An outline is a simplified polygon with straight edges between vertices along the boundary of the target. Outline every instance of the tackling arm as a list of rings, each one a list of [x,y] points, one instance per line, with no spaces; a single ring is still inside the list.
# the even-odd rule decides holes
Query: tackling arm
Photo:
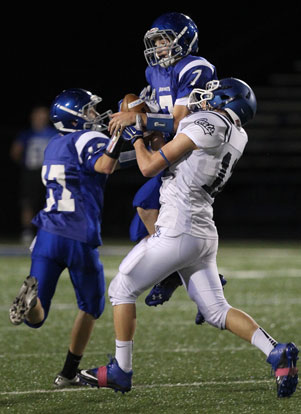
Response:
[[[136,152],[136,156],[138,165],[140,170],[145,177],[152,177],[156,175],[162,171],[168,166],[175,162],[188,152],[189,152],[197,148],[190,138],[184,134],[179,133],[174,139],[162,147],[160,151],[154,152],[152,153],[147,150],[142,139],[137,139],[134,145]]]

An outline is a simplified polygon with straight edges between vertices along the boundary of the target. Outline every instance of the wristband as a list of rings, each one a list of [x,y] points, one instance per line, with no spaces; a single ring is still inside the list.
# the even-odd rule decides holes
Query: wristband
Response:
[[[147,113],[146,114],[147,118],[146,129],[156,131],[156,130],[169,133],[172,133],[174,129],[174,122],[173,115],[169,114]]]
[[[118,139],[115,135],[111,140],[106,150],[105,149],[105,154],[109,157],[113,159],[118,159],[123,145],[124,141],[118,137]]]

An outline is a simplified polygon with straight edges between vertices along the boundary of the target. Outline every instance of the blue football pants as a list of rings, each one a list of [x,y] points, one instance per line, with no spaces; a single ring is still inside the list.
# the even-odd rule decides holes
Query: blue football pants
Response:
[[[38,296],[44,309],[45,315],[44,320],[39,324],[32,327],[38,327],[42,325],[47,317],[60,275],[67,267],[70,277],[75,292],[78,308],[87,313],[92,315],[96,320],[102,313],[105,305],[105,282],[102,262],[100,262],[98,249],[81,242],[50,233],[40,229],[37,235],[31,256],[32,260],[30,274],[38,279]]]

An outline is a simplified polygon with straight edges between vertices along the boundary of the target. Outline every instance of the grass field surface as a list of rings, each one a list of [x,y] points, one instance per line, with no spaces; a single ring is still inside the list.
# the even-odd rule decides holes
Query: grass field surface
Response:
[[[20,249],[2,245],[0,249],[0,362],[1,366],[0,387],[0,413],[58,413],[87,414],[91,413],[146,414],[194,414],[230,414],[301,413],[301,394],[299,385],[295,394],[290,399],[277,399],[274,379],[271,375],[270,365],[265,362],[265,355],[248,343],[234,336],[227,331],[221,331],[206,324],[199,326],[194,324],[196,305],[190,301],[183,287],[178,288],[169,302],[157,308],[149,308],[144,303],[145,294],[140,297],[137,304],[138,323],[134,346],[134,371],[132,391],[123,395],[110,389],[96,389],[88,388],[55,390],[53,386],[54,377],[62,368],[68,346],[71,327],[77,312],[74,293],[66,271],[61,276],[47,321],[41,329],[33,330],[24,325],[14,326],[8,320],[8,309],[29,271],[30,257]],[[301,343],[301,265],[300,243],[225,243],[221,242],[218,257],[219,270],[228,281],[224,291],[229,303],[251,314],[278,342],[293,341],[300,349]],[[107,355],[115,351],[111,306],[108,301],[104,313],[98,321],[81,364],[81,368],[90,368],[108,363]],[[130,245],[120,245],[105,241],[100,251],[108,285]]]

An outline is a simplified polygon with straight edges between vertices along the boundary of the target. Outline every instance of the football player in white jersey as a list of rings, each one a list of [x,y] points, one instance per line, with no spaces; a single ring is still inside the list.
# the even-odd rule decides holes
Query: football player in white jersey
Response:
[[[140,122],[138,114],[136,134],[133,129],[132,138],[140,171],[146,176],[153,176],[168,166],[168,171],[163,180],[160,199],[161,206],[156,225],[157,232],[152,236],[143,240],[133,248],[121,263],[118,273],[110,284],[108,292],[113,308],[116,343],[115,357],[111,359],[108,365],[88,370],[82,370],[80,374],[83,380],[93,386],[108,387],[125,392],[131,390],[133,340],[136,324],[136,310],[135,303],[138,296],[153,284],[162,280],[170,273],[178,271],[189,296],[195,302],[202,313],[207,323],[222,330],[226,329],[252,344],[264,353],[276,376],[277,392],[278,397],[288,397],[295,392],[298,381],[296,364],[298,357],[298,349],[292,342],[278,343],[247,314],[240,310],[232,307],[225,298],[219,277],[216,260],[218,245],[218,233],[214,223],[212,206],[215,197],[229,179],[237,162],[242,155],[248,139],[245,131],[242,126],[254,117],[256,110],[256,100],[253,90],[244,82],[234,78],[228,78],[208,83],[206,90],[196,89],[191,93],[188,106],[191,110],[198,109],[181,121],[175,138],[153,154],[147,150],[138,126]]]

